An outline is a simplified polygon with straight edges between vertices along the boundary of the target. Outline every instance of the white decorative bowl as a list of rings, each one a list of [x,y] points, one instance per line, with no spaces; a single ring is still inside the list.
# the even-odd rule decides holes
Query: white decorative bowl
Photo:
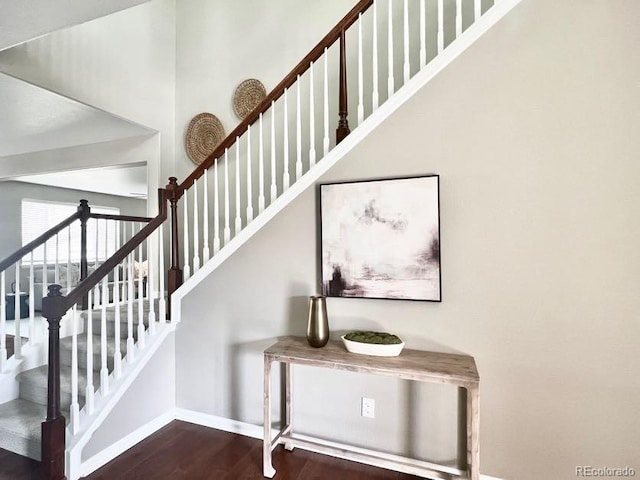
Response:
[[[389,357],[398,356],[404,347],[405,346],[404,342],[397,344],[376,344],[359,342],[347,340],[344,335],[341,337],[347,351],[353,353],[376,356]]]

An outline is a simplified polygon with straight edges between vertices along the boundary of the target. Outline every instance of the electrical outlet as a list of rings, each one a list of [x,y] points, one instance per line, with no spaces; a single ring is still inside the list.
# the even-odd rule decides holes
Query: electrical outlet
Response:
[[[361,400],[361,416],[368,418],[375,418],[375,400],[370,398],[362,397]]]

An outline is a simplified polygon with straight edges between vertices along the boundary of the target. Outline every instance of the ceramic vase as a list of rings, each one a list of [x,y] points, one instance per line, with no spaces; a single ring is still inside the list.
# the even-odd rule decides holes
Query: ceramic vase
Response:
[[[323,296],[311,296],[310,298],[307,331],[307,339],[309,344],[314,347],[319,348],[325,346],[329,339],[329,328],[326,307],[326,298]]]

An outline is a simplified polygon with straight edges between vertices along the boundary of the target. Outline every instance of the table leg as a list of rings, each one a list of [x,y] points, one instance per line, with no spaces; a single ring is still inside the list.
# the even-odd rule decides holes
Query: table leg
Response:
[[[479,390],[478,386],[467,387],[467,453],[468,475],[471,480],[480,480],[479,459]]]
[[[272,363],[271,359],[265,356],[264,361],[264,382],[263,411],[263,419],[264,423],[263,430],[263,476],[270,478],[273,478],[276,472],[272,465],[271,436],[271,425],[272,421],[271,414],[271,369]]]
[[[292,385],[291,376],[291,363],[285,363],[285,427],[284,432],[290,434],[292,433],[292,392],[291,383]],[[284,442],[284,448],[289,451],[294,451],[294,446],[289,442]]]

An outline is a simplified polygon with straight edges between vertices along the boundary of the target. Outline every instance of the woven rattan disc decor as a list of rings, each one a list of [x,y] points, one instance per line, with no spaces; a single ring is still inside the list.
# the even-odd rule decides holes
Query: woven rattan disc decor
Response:
[[[208,113],[200,113],[193,118],[190,122],[186,133],[185,142],[186,150],[191,160],[196,164],[201,164],[225,138],[224,128],[221,122],[215,115]]]
[[[266,91],[264,86],[258,79],[248,79],[239,84],[234,93],[233,102],[234,110],[237,116],[242,120],[266,98]]]

